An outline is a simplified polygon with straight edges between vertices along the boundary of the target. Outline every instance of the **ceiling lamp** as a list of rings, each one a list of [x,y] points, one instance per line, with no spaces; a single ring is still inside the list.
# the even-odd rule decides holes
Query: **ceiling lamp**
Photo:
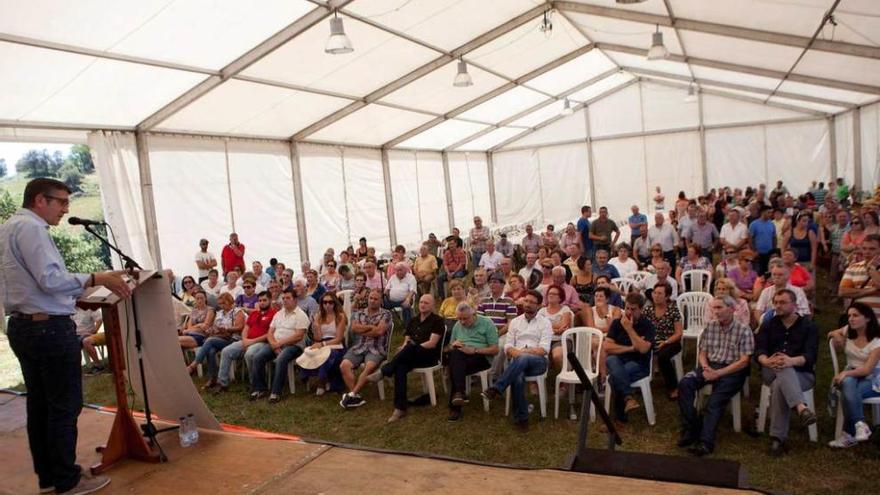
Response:
[[[647,60],[660,60],[668,57],[669,53],[663,42],[663,33],[659,31],[659,25],[657,25],[656,31],[652,35],[652,43],[647,55]]]
[[[540,31],[544,34],[546,38],[550,38],[552,35],[553,26],[551,18],[552,14],[552,10],[548,10],[544,12],[542,21],[539,27]]]
[[[570,100],[567,98],[564,99],[564,104],[563,108],[561,112],[561,115],[566,116],[572,115],[574,112],[573,108],[572,108]]]
[[[646,1],[647,0],[616,0],[616,3],[621,4],[633,4],[642,3]]]
[[[351,41],[344,31],[343,19],[338,17],[338,16],[334,10],[334,17],[330,19],[331,34],[327,41],[325,48],[325,53],[336,55],[350,53],[354,51]]]
[[[468,87],[473,85],[472,78],[468,72],[466,62],[461,58],[457,66],[457,73],[454,80],[453,85],[455,87]]]
[[[693,103],[697,101],[697,97],[695,89],[693,83],[691,83],[688,88],[688,91],[686,96],[684,100],[687,103]]]

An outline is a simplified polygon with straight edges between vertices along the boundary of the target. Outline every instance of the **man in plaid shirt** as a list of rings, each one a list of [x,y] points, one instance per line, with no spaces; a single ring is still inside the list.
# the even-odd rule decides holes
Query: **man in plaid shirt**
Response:
[[[677,445],[682,448],[689,447],[690,452],[698,457],[710,454],[714,449],[714,439],[717,425],[730,400],[740,391],[749,374],[749,363],[755,348],[753,334],[749,327],[732,319],[737,300],[729,296],[715,298],[709,303],[717,318],[707,324],[700,337],[697,366],[680,381],[678,402],[681,414],[681,436]],[[695,407],[695,398],[704,385],[712,385],[712,391],[706,402],[701,419]]]

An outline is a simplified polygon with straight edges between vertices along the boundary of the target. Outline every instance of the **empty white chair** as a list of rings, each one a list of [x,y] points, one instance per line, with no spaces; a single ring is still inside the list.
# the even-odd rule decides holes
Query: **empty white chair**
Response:
[[[628,278],[636,281],[640,288],[643,284],[644,280],[650,277],[651,273],[646,271],[636,271],[625,276],[624,278]]]
[[[431,406],[437,406],[436,389],[434,379],[434,374],[437,370],[443,372],[443,355],[441,351],[439,362],[432,366],[420,368],[416,368],[412,370],[415,373],[421,375],[424,391],[429,394]],[[442,338],[438,343],[438,347],[442,348],[446,340],[446,336],[448,328],[444,328],[444,332]],[[444,392],[447,391],[445,380],[441,380],[444,387]]]
[[[630,387],[640,390],[643,398],[643,404],[646,414],[648,424],[654,426],[656,422],[656,416],[654,408],[651,387],[651,383],[653,375],[653,351],[651,351],[649,366],[649,375],[630,384]],[[605,410],[610,412],[612,389],[611,384],[606,384],[605,393]],[[605,379],[607,383],[608,378]]]
[[[595,390],[599,369],[599,362],[603,357],[601,351],[605,335],[599,329],[587,327],[574,327],[565,331],[561,336],[563,361],[561,370],[555,380],[555,405],[554,409],[555,419],[559,417],[560,388],[563,383],[569,384],[569,404],[574,403],[575,393],[575,385],[581,383],[568,360],[568,352],[573,350]],[[595,408],[590,403],[590,419],[595,420]],[[598,349],[596,358],[593,359],[593,349]]]
[[[352,298],[353,290],[349,289],[347,290],[341,290],[336,293],[337,297],[342,300],[344,313],[350,325],[352,309]]]
[[[835,438],[839,438],[843,430],[843,423],[844,421],[842,399],[838,390],[838,404],[836,416]],[[873,422],[875,426],[880,424],[880,397],[864,399],[862,403],[872,406]],[[829,344],[832,360],[834,377],[840,372],[837,353],[832,341],[829,338]],[[811,404],[811,409],[815,410]],[[811,441],[812,439],[812,431],[811,434]]]
[[[640,290],[640,286],[634,279],[628,278],[619,278],[613,278],[611,281],[620,291],[626,294],[634,290]]]
[[[703,292],[686,292],[679,295],[676,303],[682,315],[684,325],[683,334],[683,339],[696,339],[705,327],[706,323],[706,308],[708,303],[713,297],[711,294]]]
[[[691,270],[687,270],[682,273],[682,281],[684,284],[683,291],[688,289],[688,292],[704,292],[708,293],[711,286],[712,278],[712,272],[708,270],[696,269]]]

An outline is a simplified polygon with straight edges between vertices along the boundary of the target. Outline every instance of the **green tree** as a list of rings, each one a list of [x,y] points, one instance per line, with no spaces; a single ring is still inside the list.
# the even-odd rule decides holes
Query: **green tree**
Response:
[[[95,169],[90,152],[90,149],[87,145],[80,144],[72,146],[72,147],[68,156],[67,160],[75,165],[82,174],[91,174]]]
[[[28,177],[32,178],[41,177],[50,177],[55,176],[64,163],[63,155],[58,151],[51,155],[46,149],[41,150],[29,150],[16,164],[16,170],[23,173]]]
[[[73,193],[81,191],[81,184],[83,179],[83,175],[79,168],[73,163],[68,160],[57,172],[57,177],[69,187]]]
[[[0,190],[0,223],[5,222],[18,209],[18,205],[8,191],[4,190]]]
[[[1,158],[0,159],[0,178],[5,177],[7,174],[8,170],[7,165],[5,159]]]
[[[78,273],[87,273],[104,270],[108,268],[105,261],[101,259],[99,242],[87,233],[78,235],[68,230],[55,228],[49,231],[64,261],[68,271]]]

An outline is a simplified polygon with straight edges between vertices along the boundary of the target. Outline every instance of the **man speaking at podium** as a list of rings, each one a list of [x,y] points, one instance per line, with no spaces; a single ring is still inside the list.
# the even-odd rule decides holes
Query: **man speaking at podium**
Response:
[[[0,229],[0,297],[9,316],[8,336],[11,347],[19,361],[27,390],[27,431],[35,471],[39,480],[40,493],[87,494],[103,488],[111,481],[106,477],[86,478],[76,463],[77,419],[82,407],[82,382],[80,366],[80,346],[71,317],[75,312],[75,301],[85,288],[99,285],[104,286],[121,297],[130,297],[131,291],[120,272],[104,272],[88,274],[72,274],[67,271],[63,260],[49,233],[49,226],[57,225],[68,211],[71,191],[63,182],[46,178],[36,178],[26,185],[22,207]]]

